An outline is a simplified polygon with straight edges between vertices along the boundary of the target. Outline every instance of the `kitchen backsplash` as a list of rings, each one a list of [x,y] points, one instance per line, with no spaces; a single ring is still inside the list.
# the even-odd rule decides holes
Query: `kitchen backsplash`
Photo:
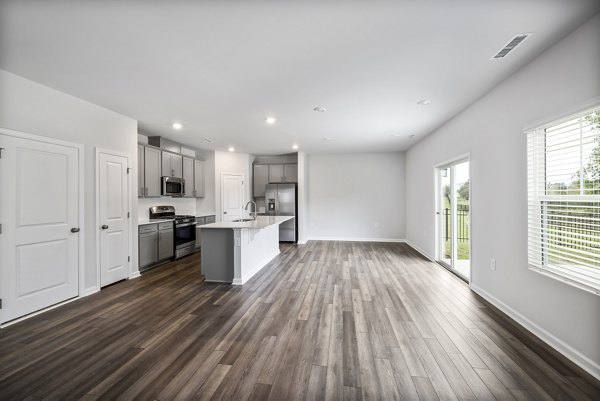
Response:
[[[174,206],[177,214],[184,215],[196,215],[196,198],[183,198],[161,197],[159,198],[138,198],[138,221],[145,221],[149,219],[149,208],[153,206]]]

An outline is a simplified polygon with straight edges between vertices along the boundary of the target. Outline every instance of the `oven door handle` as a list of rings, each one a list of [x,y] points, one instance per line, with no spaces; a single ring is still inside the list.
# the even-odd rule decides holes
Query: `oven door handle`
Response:
[[[195,227],[196,223],[194,222],[192,223],[188,223],[179,225],[177,224],[176,223],[175,228],[180,228],[194,225]]]

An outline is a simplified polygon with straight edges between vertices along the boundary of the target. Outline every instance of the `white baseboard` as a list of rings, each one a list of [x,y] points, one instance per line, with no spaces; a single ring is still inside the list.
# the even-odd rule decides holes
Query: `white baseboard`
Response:
[[[301,240],[297,241],[297,244],[304,245],[309,241],[305,239],[306,240]]]
[[[472,283],[470,288],[483,298],[499,309],[526,329],[532,333],[554,349],[600,381],[600,365],[561,340],[533,322],[486,291]]]
[[[434,261],[436,260],[411,241],[410,240],[406,240],[406,243],[415,250],[423,256],[425,257],[432,262],[436,262]]]
[[[349,237],[351,238],[343,237],[309,237],[307,241],[333,241],[356,242],[387,242],[402,243],[407,241],[405,239],[383,238],[357,238]]]
[[[100,291],[100,287],[91,287],[89,288],[84,290],[83,294],[80,295],[79,298],[82,298],[93,294]]]
[[[246,283],[253,277],[258,273],[268,264],[276,257],[280,254],[280,253],[279,249],[277,252],[272,255],[265,258],[255,266],[259,266],[256,270],[252,272],[245,277],[239,278],[234,278],[232,282],[232,285],[242,285]]]
[[[28,319],[46,312],[62,306],[93,294],[100,291],[99,287],[92,287],[84,290],[83,294],[73,298],[69,299],[39,310],[4,323],[0,324],[0,328],[4,328]]]
[[[140,277],[141,275],[139,270],[138,270],[134,272],[129,275],[128,279],[132,279]]]

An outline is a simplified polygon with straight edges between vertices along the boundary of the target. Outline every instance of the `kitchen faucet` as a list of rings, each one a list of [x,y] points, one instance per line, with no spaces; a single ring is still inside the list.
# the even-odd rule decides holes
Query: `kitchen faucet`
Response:
[[[254,220],[256,220],[257,212],[257,206],[255,202],[253,201],[248,201],[245,207],[245,210],[248,210],[249,205],[252,204],[254,205],[254,212],[251,211],[250,214],[251,218],[252,216]]]

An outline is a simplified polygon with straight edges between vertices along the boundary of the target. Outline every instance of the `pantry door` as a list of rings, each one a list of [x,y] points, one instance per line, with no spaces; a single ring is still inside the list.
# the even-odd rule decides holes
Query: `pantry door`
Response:
[[[0,323],[4,323],[69,299],[79,296],[80,232],[80,198],[83,194],[80,189],[80,159],[83,150],[76,143],[72,146],[51,142],[46,137],[36,141],[35,136],[19,137],[0,133],[0,225],[0,287],[2,302],[0,313]]]
[[[105,286],[124,279],[128,278],[130,269],[130,238],[129,221],[130,217],[129,208],[129,191],[128,156],[115,152],[96,149],[97,165],[97,192],[98,224],[100,268],[100,278],[101,286]]]

